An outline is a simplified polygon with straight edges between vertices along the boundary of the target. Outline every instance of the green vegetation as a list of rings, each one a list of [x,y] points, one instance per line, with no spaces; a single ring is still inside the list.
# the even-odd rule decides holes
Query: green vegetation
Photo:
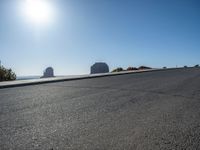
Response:
[[[1,65],[0,66],[0,81],[7,81],[16,80],[16,75],[11,69],[7,69]]]
[[[138,68],[134,67],[128,67],[127,70],[128,71],[138,70]]]
[[[112,72],[119,72],[124,71],[129,71],[142,70],[152,69],[152,68],[145,66],[141,66],[137,68],[135,67],[129,67],[125,70],[123,68],[119,67],[113,70]]]
[[[111,72],[119,72],[124,71],[123,68],[119,67],[115,69]]]
[[[140,70],[151,69],[153,68],[145,66],[140,66],[138,69]]]

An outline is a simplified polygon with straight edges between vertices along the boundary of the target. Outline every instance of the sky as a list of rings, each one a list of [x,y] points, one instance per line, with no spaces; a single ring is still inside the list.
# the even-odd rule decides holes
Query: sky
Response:
[[[96,62],[106,62],[109,66],[111,70],[117,67],[121,67],[126,68],[130,66],[137,67],[143,65],[149,66],[154,68],[167,67],[172,67],[193,66],[200,63],[200,0],[40,0],[51,6],[51,15],[46,22],[35,22],[31,16],[27,16],[27,12],[23,11],[27,0],[0,0],[0,60],[5,67],[12,68],[18,76],[35,75],[41,75],[46,67],[52,66],[56,75],[88,74],[90,71],[90,66]],[[41,17],[43,10],[39,9],[37,12],[41,11],[37,17]]]

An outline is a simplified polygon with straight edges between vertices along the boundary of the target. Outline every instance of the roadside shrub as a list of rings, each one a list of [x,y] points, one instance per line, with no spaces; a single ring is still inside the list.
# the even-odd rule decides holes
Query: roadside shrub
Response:
[[[6,69],[5,67],[1,66],[0,67],[0,81],[7,81],[16,80],[16,74],[10,69]]]
[[[123,68],[119,67],[115,69],[111,72],[119,72],[124,71]]]
[[[199,67],[198,63],[197,65],[193,66],[195,67]]]
[[[148,69],[153,69],[150,67],[145,66],[141,66],[137,69],[141,70]]]
[[[135,67],[129,67],[128,66],[127,71],[139,70]]]
[[[163,67],[163,69],[167,69],[167,67]]]
[[[184,68],[188,68],[189,67],[185,65]]]

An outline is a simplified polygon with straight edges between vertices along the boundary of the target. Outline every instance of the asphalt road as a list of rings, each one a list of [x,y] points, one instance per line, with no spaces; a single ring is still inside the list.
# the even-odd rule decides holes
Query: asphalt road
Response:
[[[109,150],[113,149],[138,150],[180,149],[194,150],[200,149],[200,68],[188,68],[183,69],[150,72],[115,76],[54,83],[11,88],[0,89],[0,149],[4,150],[9,149],[18,150],[39,149],[44,150],[57,149],[61,150],[66,149],[74,149]]]

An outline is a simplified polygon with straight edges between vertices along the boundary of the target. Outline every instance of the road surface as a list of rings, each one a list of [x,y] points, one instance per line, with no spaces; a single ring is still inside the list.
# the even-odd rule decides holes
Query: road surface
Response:
[[[105,77],[89,79],[69,81],[19,87],[0,89],[0,149],[26,150],[31,149],[52,150],[74,149],[109,150],[113,149],[140,150],[177,149],[186,149],[191,150],[200,149],[200,68],[185,68],[183,69],[167,70],[161,71]]]

